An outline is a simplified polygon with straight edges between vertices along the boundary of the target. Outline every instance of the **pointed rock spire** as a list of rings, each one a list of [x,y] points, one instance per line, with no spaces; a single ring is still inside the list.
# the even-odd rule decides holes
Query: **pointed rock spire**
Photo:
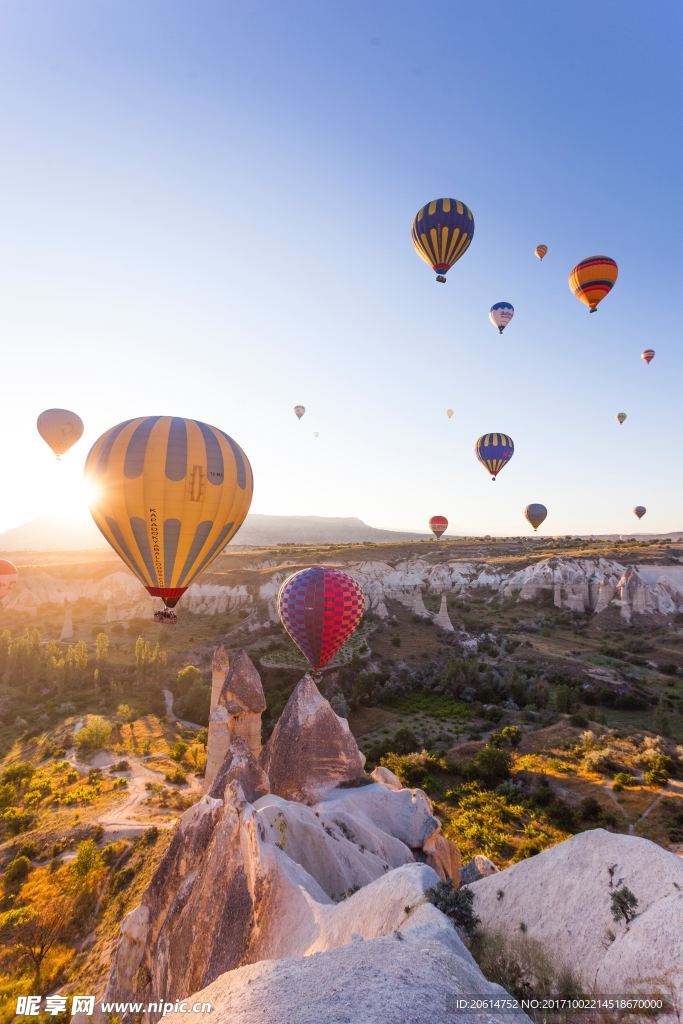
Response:
[[[346,721],[336,715],[328,701],[321,695],[311,676],[307,674],[299,681],[261,754],[260,763],[270,779],[272,792],[287,799],[309,802],[319,799],[323,793],[341,782],[359,777],[363,772],[365,757],[360,751]]]

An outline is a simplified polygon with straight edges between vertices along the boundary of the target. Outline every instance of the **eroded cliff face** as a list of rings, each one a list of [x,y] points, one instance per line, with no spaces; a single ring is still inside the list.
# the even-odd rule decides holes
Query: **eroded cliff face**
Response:
[[[442,628],[449,629],[447,608],[443,605],[437,617],[425,608],[423,594],[466,596],[471,591],[486,589],[505,597],[525,601],[549,602],[572,611],[599,614],[613,606],[619,610],[623,620],[629,622],[633,615],[671,615],[683,610],[683,581],[674,568],[648,566],[642,575],[637,566],[625,566],[612,560],[551,557],[509,573],[482,562],[448,561],[435,564],[425,558],[350,563],[344,567],[362,586],[370,609],[380,617],[388,617],[390,601],[401,603],[414,613],[435,620]],[[48,573],[36,574],[21,580],[5,600],[5,607],[34,615],[42,605],[70,603],[83,596],[107,607],[107,622],[149,615],[149,599],[136,580],[126,572],[117,572],[97,581],[62,581]],[[240,628],[245,636],[276,620],[276,595],[287,572],[276,571],[256,589],[218,584],[192,584],[183,599],[183,606],[188,612],[217,615],[243,608],[250,616]]]

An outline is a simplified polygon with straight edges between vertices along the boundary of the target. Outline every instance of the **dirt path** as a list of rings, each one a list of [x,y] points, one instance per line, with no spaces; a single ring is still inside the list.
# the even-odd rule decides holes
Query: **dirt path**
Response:
[[[173,709],[173,693],[168,689],[163,689],[162,691],[164,698],[166,714],[168,718],[174,719],[178,722],[185,728],[195,731],[201,731],[205,726],[200,725],[200,724],[181,719],[176,716]]]

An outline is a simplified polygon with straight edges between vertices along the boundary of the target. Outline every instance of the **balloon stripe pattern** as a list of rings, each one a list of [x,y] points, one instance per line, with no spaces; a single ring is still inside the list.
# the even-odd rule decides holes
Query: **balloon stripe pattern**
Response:
[[[448,528],[448,521],[446,517],[438,515],[430,517],[429,524],[430,528],[438,540]]]
[[[569,287],[580,301],[589,306],[590,312],[595,312],[598,304],[611,290],[618,277],[618,267],[615,261],[609,257],[603,256],[594,256],[583,260],[572,270],[569,276]]]
[[[169,608],[174,606],[195,577],[220,553],[242,524],[251,503],[254,482],[250,464],[242,449],[223,431],[198,421],[173,417],[152,416],[130,420],[113,427],[98,439],[86,459],[85,474],[95,491],[90,510],[103,536],[153,596],[161,597]]]
[[[472,240],[474,232],[474,221],[472,213],[467,206],[457,199],[443,198],[432,201],[420,209],[414,219],[412,227],[412,242],[419,256],[442,278],[448,271],[467,250]]]
[[[476,443],[475,451],[478,459],[488,470],[494,480],[497,475],[513,456],[514,452],[514,444],[510,436],[496,431],[481,436]]]
[[[314,670],[318,670],[328,663],[338,650],[356,630],[364,613],[364,593],[356,581],[342,571],[327,567],[315,566],[296,572],[284,581],[278,595],[278,613],[286,631]]]

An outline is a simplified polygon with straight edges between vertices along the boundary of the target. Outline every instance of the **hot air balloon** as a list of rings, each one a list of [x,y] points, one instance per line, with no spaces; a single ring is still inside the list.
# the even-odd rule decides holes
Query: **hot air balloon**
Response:
[[[611,290],[618,277],[618,267],[615,261],[609,257],[603,256],[594,256],[583,260],[573,268],[569,276],[569,287],[576,296],[589,307],[591,313],[595,312],[598,304]]]
[[[237,443],[220,429],[195,420],[166,416],[147,416],[126,421],[106,431],[93,445],[85,462],[85,477],[94,487],[90,507],[94,521],[111,546],[153,597],[160,597],[168,608],[173,608],[192,581],[212,562],[237,532],[249,510],[253,489],[253,477],[248,459]]]
[[[302,405],[294,405],[294,412],[298,419],[300,420],[305,413],[305,407]]]
[[[489,318],[492,324],[498,328],[500,334],[502,334],[505,328],[514,316],[514,307],[508,302],[501,301],[494,304],[489,311]]]
[[[83,422],[77,414],[71,411],[62,409],[47,409],[39,415],[37,421],[37,428],[40,435],[56,455],[58,459],[70,449],[82,436],[84,429]]]
[[[437,274],[436,281],[445,284],[447,271],[458,261],[468,248],[472,240],[474,231],[474,221],[472,213],[466,205],[459,200],[448,198],[443,198],[432,201],[420,209],[414,219],[412,227],[412,242],[418,254]]]
[[[542,503],[531,503],[525,509],[525,517],[532,526],[535,532],[547,517],[547,509]]]
[[[435,515],[430,518],[429,522],[429,526],[434,535],[438,541],[442,535],[448,528],[448,519],[439,515]]]
[[[616,418],[620,425],[622,425],[627,418],[627,414],[623,412],[619,412],[618,414],[617,412]]]
[[[0,559],[0,599],[4,598],[16,584],[18,577],[18,572],[16,566],[8,560]]]
[[[633,511],[636,516],[640,519],[646,514],[646,509],[643,505],[639,505],[634,507]]]
[[[329,567],[315,566],[298,571],[286,579],[280,588],[277,604],[279,616],[286,631],[314,670],[319,671],[356,630],[364,614],[364,594],[358,583],[343,571]]]
[[[453,417],[454,413],[454,410],[452,409],[447,409],[446,412],[446,414],[449,419]]]
[[[476,443],[475,451],[478,459],[491,475],[494,482],[498,474],[511,458],[514,453],[514,444],[510,436],[495,431],[481,436]]]
[[[538,244],[535,249],[535,254],[538,259],[542,261],[548,251],[548,246],[544,244]]]
[[[649,348],[644,350],[641,354],[641,358],[648,364],[654,359],[655,355],[655,350],[653,349]]]
[[[319,438],[320,435],[318,431],[315,431],[313,434],[313,435],[315,438]]]

